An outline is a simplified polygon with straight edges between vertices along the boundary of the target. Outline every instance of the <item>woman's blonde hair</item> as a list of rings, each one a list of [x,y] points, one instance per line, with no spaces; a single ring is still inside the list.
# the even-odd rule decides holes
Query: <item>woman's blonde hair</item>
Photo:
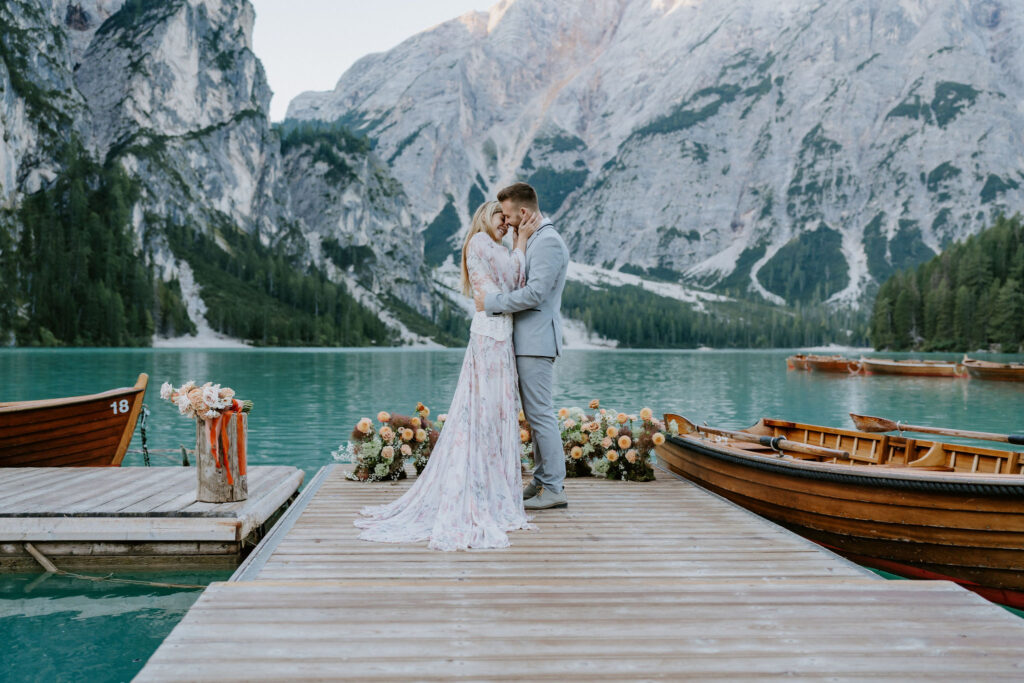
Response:
[[[495,213],[501,212],[501,204],[496,201],[488,201],[480,205],[474,213],[471,225],[467,233],[462,250],[461,267],[461,284],[462,292],[467,296],[472,296],[473,290],[469,277],[467,262],[467,255],[469,243],[472,237],[481,231],[486,232],[494,241],[499,241],[499,237],[490,225],[490,220]]]

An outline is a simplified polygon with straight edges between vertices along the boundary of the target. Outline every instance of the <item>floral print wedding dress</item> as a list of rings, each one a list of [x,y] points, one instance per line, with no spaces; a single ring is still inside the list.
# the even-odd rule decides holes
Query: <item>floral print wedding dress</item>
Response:
[[[444,427],[425,469],[406,494],[389,504],[363,508],[355,525],[362,528],[361,540],[395,543],[429,541],[429,548],[448,551],[472,548],[501,548],[510,545],[506,531],[531,528],[523,507],[518,416],[520,407],[512,335],[512,315],[491,316],[479,311],[472,320],[470,337],[461,372]],[[470,239],[467,256],[467,268],[474,291],[509,292],[525,283],[523,252],[510,250],[481,231]]]

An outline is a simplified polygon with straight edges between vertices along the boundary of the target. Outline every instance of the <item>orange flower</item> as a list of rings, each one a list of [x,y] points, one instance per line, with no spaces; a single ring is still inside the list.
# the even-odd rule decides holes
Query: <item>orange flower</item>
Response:
[[[416,412],[421,416],[425,418],[429,416],[430,412],[429,408],[426,407],[422,402],[418,402],[416,408]]]
[[[391,417],[389,413],[385,411],[380,411],[377,416],[377,420],[382,423],[386,423],[390,421]]]
[[[612,447],[613,443],[613,441],[611,437],[607,437],[602,440],[601,445],[605,448],[607,449]]]
[[[606,457],[609,462],[616,462],[619,456],[616,450],[608,450],[606,453]]]
[[[599,411],[602,416],[606,415],[606,409],[603,409],[603,408]]]
[[[415,441],[423,443],[428,437],[427,431],[421,428],[416,430],[415,435]]]
[[[623,435],[618,438],[618,444],[620,449],[626,449],[633,443],[630,437],[626,435]]]
[[[619,432],[617,428],[613,426],[609,426],[606,431],[606,435],[611,438],[616,438]]]
[[[576,426],[576,422],[573,419],[569,419],[565,421],[564,425],[566,429],[572,429]]]
[[[386,446],[381,450],[381,455],[384,459],[389,461],[393,460],[395,452],[393,446]]]
[[[585,432],[589,432],[592,431],[592,424],[589,422],[583,422],[581,425],[581,431]]]
[[[581,444],[585,443],[587,440],[587,436],[581,432],[576,434],[576,440]]]
[[[379,430],[379,434],[383,441],[390,442],[394,437],[394,433],[392,429],[388,426],[384,426]]]
[[[649,421],[653,419],[653,412],[650,408],[646,407],[640,411],[640,417],[642,420]]]
[[[617,414],[616,419],[620,424],[625,424],[629,419],[629,417],[624,413],[619,413]]]
[[[372,432],[373,428],[372,421],[368,418],[363,417],[357,424],[355,429],[364,434],[368,434]]]
[[[412,450],[411,446],[407,443],[401,445],[400,451],[403,455],[408,456],[412,455]]]
[[[414,431],[410,428],[404,428],[401,433],[401,439],[404,441],[411,441],[414,437]]]
[[[569,412],[567,408],[564,407],[559,409],[558,413],[558,417],[562,419],[565,419],[569,414]]]
[[[570,453],[570,457],[574,460],[578,460],[582,457],[583,453],[582,448],[578,446],[576,446],[571,449]]]
[[[526,420],[525,415],[523,410],[521,409],[518,414],[518,419],[520,422],[524,422]]]
[[[652,437],[653,443],[657,446],[664,444],[665,440],[665,435],[660,432],[656,432]]]
[[[410,424],[412,428],[416,429],[421,428],[422,422],[420,417],[415,416],[410,419]]]
[[[590,409],[597,409],[601,406],[598,399],[594,399],[590,401],[589,406]]]
[[[627,461],[631,464],[635,463],[637,459],[637,451],[634,449],[630,449],[625,456]]]
[[[521,429],[520,434],[521,441],[524,443],[529,442],[531,439],[530,432],[524,429]]]

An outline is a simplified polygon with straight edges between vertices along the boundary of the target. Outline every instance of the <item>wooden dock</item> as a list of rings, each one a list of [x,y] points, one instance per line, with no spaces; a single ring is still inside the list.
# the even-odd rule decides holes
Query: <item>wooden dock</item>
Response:
[[[638,484],[592,479],[568,480],[570,508],[537,513],[538,532],[513,532],[510,549],[448,553],[428,551],[424,545],[387,545],[359,541],[352,521],[361,506],[391,500],[409,485],[353,483],[344,479],[341,466],[321,469],[282,520],[228,582],[211,584],[148,662],[136,680],[451,680],[626,680],[692,677],[737,680],[782,676],[837,679],[890,678],[1020,678],[1024,673],[1024,621],[949,582],[887,581],[777,526],[662,470],[656,482]]]
[[[115,566],[160,567],[229,567],[237,565],[245,547],[255,545],[278,511],[296,494],[305,474],[293,466],[255,466],[248,469],[249,496],[246,501],[220,504],[196,502],[196,468],[190,467],[0,468],[0,570],[34,571],[39,567],[23,544],[30,543],[62,569]]]

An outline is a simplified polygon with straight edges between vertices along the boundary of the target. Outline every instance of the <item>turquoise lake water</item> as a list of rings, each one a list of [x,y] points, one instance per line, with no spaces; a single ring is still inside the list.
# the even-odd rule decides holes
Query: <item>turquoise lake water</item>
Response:
[[[309,476],[327,462],[359,418],[382,410],[410,413],[421,400],[436,414],[445,412],[462,362],[463,350],[312,350],[308,349],[236,350],[35,350],[0,350],[0,401],[46,398],[96,392],[133,383],[140,371],[150,374],[148,440],[152,450],[194,447],[194,425],[157,397],[161,382],[212,381],[233,387],[240,397],[256,402],[250,421],[250,464],[287,464],[302,468]],[[660,414],[669,410],[712,425],[733,428],[748,426],[763,416],[850,427],[848,412],[876,415],[912,423],[1001,432],[1024,431],[1024,384],[951,379],[846,376],[787,371],[783,360],[792,351],[569,351],[556,365],[556,405],[583,406],[592,398],[600,398],[603,406],[635,413],[647,405]],[[199,594],[196,590],[161,589],[83,581],[56,576],[38,583],[39,575],[0,575],[0,640],[6,645],[0,679],[121,681],[134,675]],[[226,578],[230,573],[160,574],[130,576],[173,583],[202,584]],[[153,466],[180,466],[180,455],[152,453]],[[129,452],[124,466],[142,466],[142,455]],[[1021,356],[984,355],[995,360],[1021,360]],[[954,354],[927,354],[927,358],[960,358]],[[141,447],[137,432],[130,448]],[[884,354],[888,357],[911,357],[907,354]]]

